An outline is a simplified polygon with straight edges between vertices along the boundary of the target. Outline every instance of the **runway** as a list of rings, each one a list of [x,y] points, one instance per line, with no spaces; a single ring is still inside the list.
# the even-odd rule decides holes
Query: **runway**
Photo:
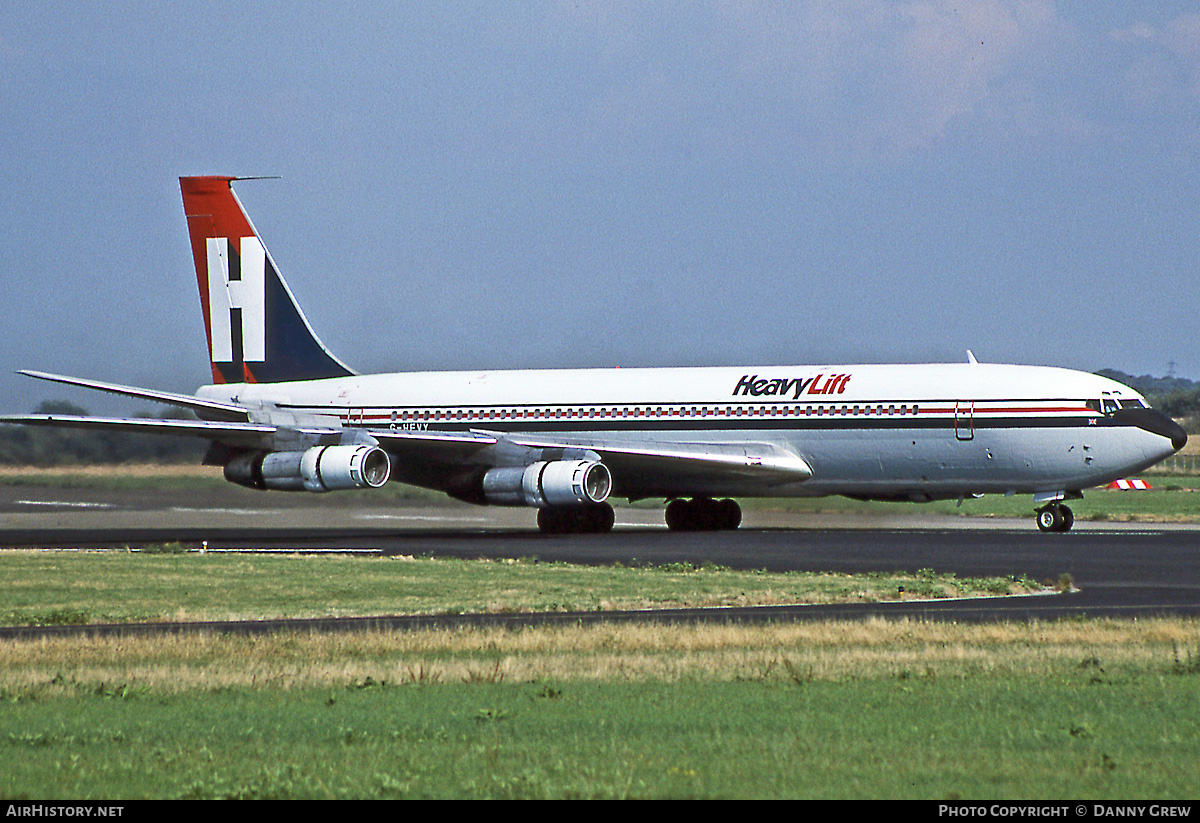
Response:
[[[609,535],[548,536],[537,533],[531,510],[422,505],[352,506],[342,500],[314,505],[310,496],[198,499],[194,493],[169,493],[148,499],[144,493],[5,488],[0,493],[0,547],[95,547],[173,541],[206,542],[209,551],[327,551],[475,558],[532,558],[588,564],[709,563],[741,569],[824,571],[852,573],[933,570],[961,576],[1025,576],[1054,585],[1069,576],[1077,592],[1036,597],[744,609],[535,616],[513,615],[441,619],[440,624],[483,623],[517,624],[589,620],[782,620],[881,617],[984,621],[1103,617],[1200,616],[1200,530],[1197,526],[1081,523],[1069,534],[1040,534],[1029,520],[988,520],[940,516],[882,517],[785,514],[748,511],[743,529],[720,533],[669,533],[662,524],[660,509],[618,509],[618,527]],[[287,621],[293,628],[352,629],[356,621]],[[372,624],[400,627],[432,624],[429,618],[393,617]],[[219,631],[255,630],[247,626],[213,625]]]

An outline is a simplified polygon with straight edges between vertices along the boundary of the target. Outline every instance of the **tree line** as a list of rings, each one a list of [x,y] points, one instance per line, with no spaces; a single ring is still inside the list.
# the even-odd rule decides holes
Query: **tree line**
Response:
[[[88,464],[199,462],[205,453],[207,444],[198,438],[148,435],[114,431],[33,426],[3,425],[0,429],[0,465],[54,466]],[[55,400],[41,403],[33,413],[88,416],[88,410],[68,402]],[[159,414],[141,413],[138,417],[164,419],[196,419],[189,411],[170,408]]]

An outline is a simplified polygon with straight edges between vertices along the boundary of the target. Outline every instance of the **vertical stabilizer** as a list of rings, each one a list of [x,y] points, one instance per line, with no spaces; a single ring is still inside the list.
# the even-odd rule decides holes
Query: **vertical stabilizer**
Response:
[[[181,189],[197,276],[214,383],[266,383],[348,376],[354,373],[328,351],[311,328],[232,189],[233,176],[180,177]]]

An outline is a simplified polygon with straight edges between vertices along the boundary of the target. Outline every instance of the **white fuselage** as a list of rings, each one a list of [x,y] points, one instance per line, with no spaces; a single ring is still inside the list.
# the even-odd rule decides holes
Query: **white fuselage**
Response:
[[[246,405],[260,403],[298,416],[370,431],[485,432],[580,441],[737,444],[773,444],[800,456],[813,470],[811,479],[770,486],[751,480],[689,478],[686,488],[650,477],[615,477],[614,494],[630,497],[700,495],[808,496],[829,494],[919,500],[983,493],[1045,493],[1094,487],[1150,466],[1175,452],[1169,438],[1135,426],[1115,424],[1104,404],[1142,404],[1141,396],[1126,386],[1096,375],[1061,368],[974,364],[790,366],[397,373],[284,383],[205,386],[198,395]]]

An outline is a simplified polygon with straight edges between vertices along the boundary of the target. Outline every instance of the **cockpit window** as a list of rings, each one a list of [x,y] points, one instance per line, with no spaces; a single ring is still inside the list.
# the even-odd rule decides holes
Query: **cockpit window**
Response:
[[[1147,404],[1141,399],[1114,398],[1105,396],[1098,400],[1085,400],[1085,405],[1089,410],[1106,415],[1113,415],[1118,409],[1147,408]]]

